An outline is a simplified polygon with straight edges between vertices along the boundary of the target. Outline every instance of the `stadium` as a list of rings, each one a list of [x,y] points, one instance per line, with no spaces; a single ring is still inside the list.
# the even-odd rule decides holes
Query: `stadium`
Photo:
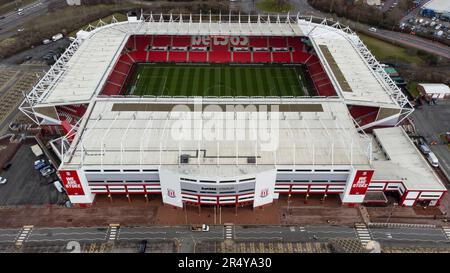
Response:
[[[59,174],[72,203],[87,206],[93,203],[97,195],[143,195],[147,198],[160,197],[163,203],[178,207],[188,204],[207,206],[263,206],[284,195],[339,195],[342,203],[351,206],[363,203],[382,202],[384,194],[394,194],[400,205],[438,205],[446,190],[400,125],[413,110],[409,102],[355,33],[337,23],[290,15],[164,15],[144,14],[139,17],[131,16],[124,22],[101,23],[78,33],[72,44],[26,97],[19,109],[49,134],[61,136],[48,142],[59,159]]]

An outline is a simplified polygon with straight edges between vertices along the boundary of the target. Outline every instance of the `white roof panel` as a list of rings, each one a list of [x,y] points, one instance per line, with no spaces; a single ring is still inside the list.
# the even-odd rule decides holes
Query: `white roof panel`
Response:
[[[408,190],[445,190],[445,188],[426,160],[415,146],[406,133],[401,127],[391,127],[393,128],[374,129],[373,132],[381,145],[383,150],[387,155],[389,159],[385,160],[379,158],[373,161],[373,166],[375,170],[373,180],[403,180]]]

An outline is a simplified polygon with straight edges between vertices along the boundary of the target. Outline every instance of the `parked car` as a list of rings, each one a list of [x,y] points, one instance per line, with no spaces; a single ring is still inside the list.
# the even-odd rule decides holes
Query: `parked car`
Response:
[[[437,168],[438,166],[439,168],[439,163],[438,159],[433,152],[430,152],[427,156],[427,158],[429,162],[432,166]]]
[[[7,183],[7,179],[3,177],[0,177],[0,185],[6,184]]]
[[[37,160],[34,162],[34,166],[35,170],[39,170],[49,165],[44,161],[46,160],[42,159],[39,159],[41,160]]]
[[[45,39],[41,42],[45,45],[48,44],[52,42],[50,39]]]
[[[145,253],[146,251],[147,244],[147,240],[142,240],[139,245],[139,253]]]
[[[425,144],[421,144],[420,146],[419,144],[419,149],[422,153],[426,155],[430,153],[431,151],[429,147]]]
[[[377,32],[377,29],[373,27],[372,27],[368,29],[370,30],[369,31],[373,32]]]
[[[24,28],[20,28],[16,31],[21,32],[25,31],[24,30]]]
[[[53,184],[57,190],[58,192],[62,193],[66,190],[65,189],[61,183],[60,181],[56,180],[53,183]]]
[[[50,166],[47,166],[43,168],[40,171],[41,175],[45,177],[46,177],[54,173],[55,171],[55,169]]]

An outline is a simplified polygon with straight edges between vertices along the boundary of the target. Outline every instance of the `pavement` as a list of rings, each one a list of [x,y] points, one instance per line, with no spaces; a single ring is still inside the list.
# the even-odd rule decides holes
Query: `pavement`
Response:
[[[116,227],[115,237],[110,237],[112,226],[58,228],[60,227],[48,228],[27,227],[31,230],[25,235],[23,228],[11,229],[0,229],[0,252],[7,252],[8,246],[17,245],[18,239],[23,240],[16,249],[25,248],[29,246],[45,248],[51,246],[60,246],[60,251],[53,248],[53,252],[67,252],[74,248],[70,246],[92,243],[99,245],[106,244],[113,245],[109,248],[109,252],[120,252],[113,249],[117,246],[124,252],[130,252],[125,246],[131,247],[132,252],[137,252],[137,242],[147,240],[148,244],[166,244],[165,251],[186,253],[198,250],[198,245],[207,242],[217,251],[217,244],[231,244],[236,242],[283,243],[291,242],[304,243],[329,243],[338,240],[359,241],[355,227],[333,226],[317,226],[313,225],[303,226],[234,226],[233,231],[233,240],[225,240],[225,227],[221,225],[212,225],[209,232],[191,231],[189,226],[157,226],[141,227],[137,226],[131,227]],[[366,228],[372,239],[378,241],[382,247],[419,247],[450,248],[450,241],[443,228]],[[173,242],[177,246],[173,248],[169,247]],[[204,247],[201,252],[208,251]]]

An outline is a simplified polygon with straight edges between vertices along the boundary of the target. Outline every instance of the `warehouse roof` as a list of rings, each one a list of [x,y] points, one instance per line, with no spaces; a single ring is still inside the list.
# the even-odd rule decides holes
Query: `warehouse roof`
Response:
[[[66,154],[64,165],[106,165],[110,166],[137,165],[178,165],[181,154],[189,154],[189,163],[193,166],[212,165],[230,165],[241,166],[252,165],[247,162],[248,158],[255,157],[257,166],[270,165],[355,165],[368,166],[370,139],[365,138],[357,132],[344,103],[340,100],[324,99],[320,100],[302,99],[271,100],[265,99],[205,99],[201,102],[191,99],[166,99],[138,98],[125,101],[119,98],[100,98],[90,106],[90,112],[72,143],[72,153]],[[269,135],[252,129],[261,127],[267,123]],[[265,107],[269,107],[269,112],[263,111],[256,123],[252,123],[257,113]],[[227,107],[241,104],[245,109]],[[256,124],[260,127],[251,127]]]
[[[450,1],[446,0],[431,0],[430,2],[426,3],[422,8],[434,10],[436,12],[441,13],[450,12]]]
[[[407,189],[412,190],[445,190],[445,187],[436,175],[426,160],[419,151],[404,130],[400,127],[390,127],[392,128],[374,129],[373,133],[381,147],[377,147],[381,149],[373,162],[373,166],[375,170],[373,180],[393,180],[397,179],[403,181]],[[382,152],[386,153],[384,156]]]
[[[419,85],[422,87],[426,94],[450,94],[450,88],[449,86],[445,84],[427,83],[421,83],[417,85]]]

